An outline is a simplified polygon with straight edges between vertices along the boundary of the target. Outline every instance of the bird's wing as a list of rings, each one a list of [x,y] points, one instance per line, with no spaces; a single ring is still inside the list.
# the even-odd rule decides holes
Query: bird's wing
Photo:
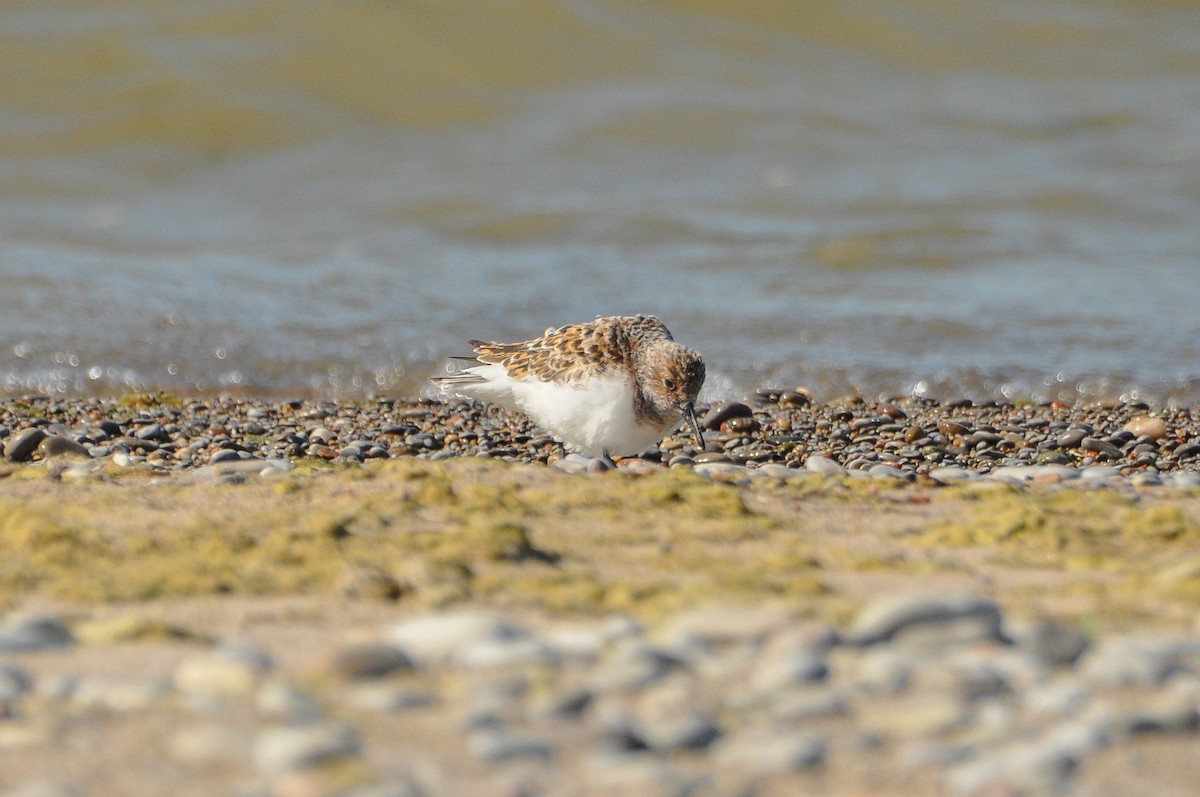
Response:
[[[514,343],[497,343],[475,340],[469,341],[481,363],[502,365],[511,378],[518,379],[530,377],[547,382],[569,383],[620,368],[629,368],[628,349],[631,337],[671,336],[659,320],[650,316],[629,317],[599,317],[595,321],[572,324],[548,330],[541,337]]]

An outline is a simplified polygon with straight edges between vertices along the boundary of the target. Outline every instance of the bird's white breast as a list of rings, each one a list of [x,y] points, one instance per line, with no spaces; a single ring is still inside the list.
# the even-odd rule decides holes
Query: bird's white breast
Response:
[[[570,449],[591,456],[599,456],[605,451],[613,455],[629,455],[638,453],[659,440],[669,430],[639,423],[634,412],[634,390],[632,378],[625,373],[597,376],[571,383],[544,382],[532,377],[514,380],[498,365],[483,365],[468,369],[485,378],[485,382],[460,386],[464,394],[523,412],[562,441]]]

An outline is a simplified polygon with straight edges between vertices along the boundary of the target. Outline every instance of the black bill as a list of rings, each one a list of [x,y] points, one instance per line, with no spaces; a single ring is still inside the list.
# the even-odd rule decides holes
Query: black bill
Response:
[[[704,450],[704,441],[702,431],[696,416],[693,404],[690,402],[684,406],[684,415],[689,425],[697,440],[699,449]]]

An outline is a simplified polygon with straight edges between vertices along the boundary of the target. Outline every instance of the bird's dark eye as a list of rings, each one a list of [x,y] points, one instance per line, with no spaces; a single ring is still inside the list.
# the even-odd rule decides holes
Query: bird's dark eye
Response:
[[[673,380],[669,378],[665,378],[663,383],[665,388],[669,391],[675,390],[676,384]]]

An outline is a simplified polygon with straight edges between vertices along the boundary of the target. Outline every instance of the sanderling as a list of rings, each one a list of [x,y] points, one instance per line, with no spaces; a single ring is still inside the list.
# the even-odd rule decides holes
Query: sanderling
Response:
[[[480,363],[450,375],[432,379],[446,392],[489,402],[524,413],[562,442],[567,450],[590,456],[638,454],[677,427],[682,417],[687,420],[702,449],[704,443],[693,405],[705,379],[705,366],[699,353],[674,341],[666,326],[654,316],[600,316],[594,321],[547,329],[541,337],[516,343],[499,343],[470,340],[474,356],[457,358]]]

